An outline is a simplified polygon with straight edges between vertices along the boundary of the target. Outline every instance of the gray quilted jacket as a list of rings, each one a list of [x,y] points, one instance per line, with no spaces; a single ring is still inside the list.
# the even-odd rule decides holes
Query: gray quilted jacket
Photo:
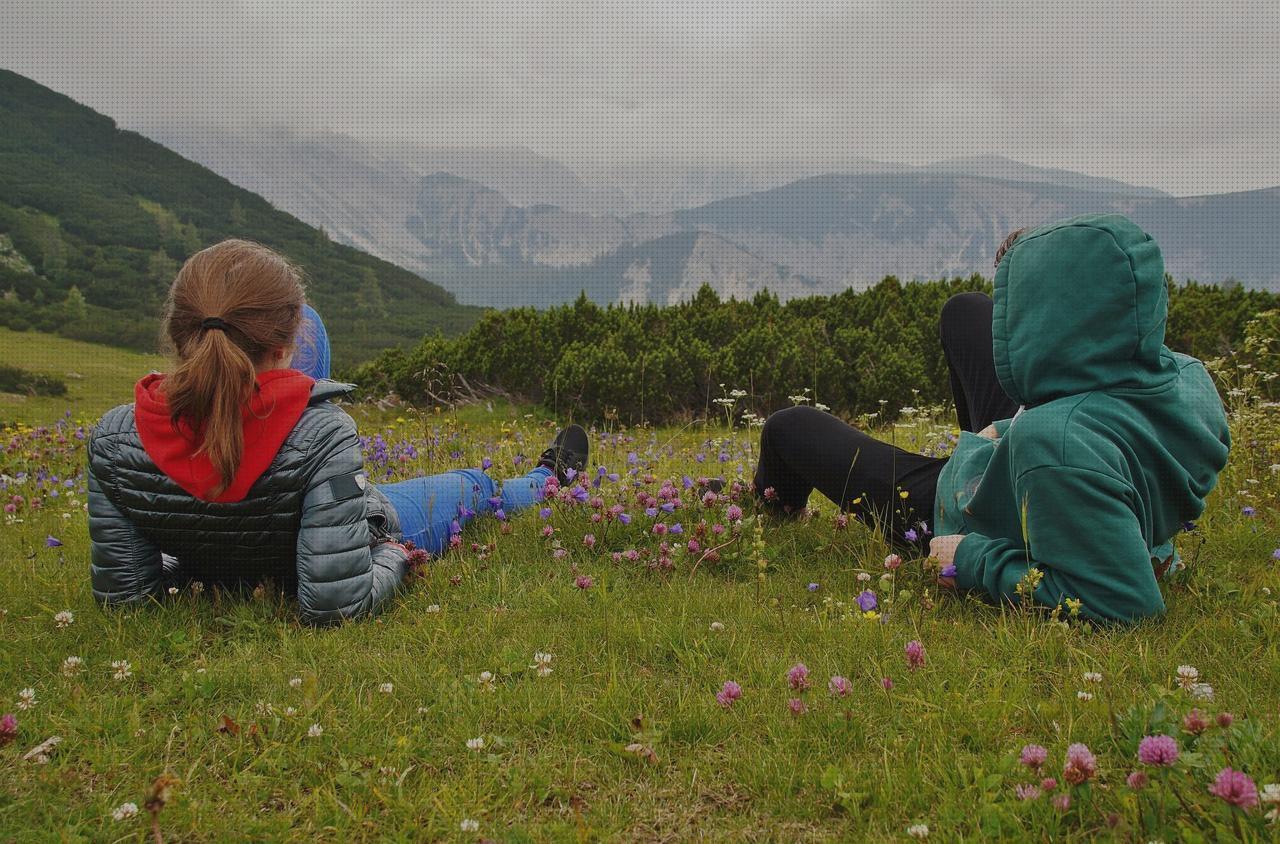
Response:
[[[160,594],[176,578],[207,583],[250,584],[271,577],[297,596],[301,620],[311,624],[327,624],[377,611],[396,591],[406,572],[407,562],[396,511],[373,484],[365,482],[361,448],[354,420],[328,399],[350,392],[354,386],[323,380],[314,384],[309,404],[270,465],[240,502],[211,503],[194,498],[156,467],[145,451],[136,428],[133,404],[119,406],[105,414],[92,433],[89,444],[89,530],[92,543],[91,570],[94,596],[103,604],[139,602]]]

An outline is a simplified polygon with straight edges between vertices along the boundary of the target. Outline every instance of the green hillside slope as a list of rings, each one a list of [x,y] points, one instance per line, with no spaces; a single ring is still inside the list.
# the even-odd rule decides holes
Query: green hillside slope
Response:
[[[0,324],[19,329],[33,327],[67,336],[145,350],[153,349],[165,291],[182,261],[197,249],[231,236],[251,238],[282,251],[307,271],[311,301],[322,311],[333,336],[335,364],[344,366],[437,329],[455,335],[475,322],[480,310],[458,305],[451,294],[405,270],[330,240],[325,234],[274,208],[263,199],[140,135],[118,129],[113,120],[15,73],[0,69],[0,244]]]

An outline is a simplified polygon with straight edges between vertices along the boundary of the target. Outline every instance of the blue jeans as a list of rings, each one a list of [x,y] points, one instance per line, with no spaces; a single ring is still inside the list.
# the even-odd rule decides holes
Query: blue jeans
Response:
[[[395,508],[400,521],[404,541],[411,541],[432,556],[438,556],[448,547],[451,536],[478,515],[488,513],[504,518],[539,501],[546,480],[553,473],[547,468],[539,465],[524,476],[503,481],[501,485],[480,469],[457,470],[378,486]]]
[[[378,486],[395,508],[400,521],[404,540],[412,542],[432,556],[439,556],[448,546],[451,536],[478,514],[493,513],[502,518],[528,507],[540,500],[542,488],[552,472],[545,467],[537,467],[524,476],[504,481],[499,489],[497,482],[479,469],[460,470]],[[304,304],[303,318],[292,368],[316,379],[330,378],[330,354],[327,333],[318,313]]]

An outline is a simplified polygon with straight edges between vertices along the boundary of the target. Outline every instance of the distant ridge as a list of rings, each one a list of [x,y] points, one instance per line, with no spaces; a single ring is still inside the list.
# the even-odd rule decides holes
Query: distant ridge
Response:
[[[14,72],[0,70],[0,246],[23,259],[0,262],[0,321],[15,327],[37,327],[87,339],[154,349],[157,321],[166,291],[180,263],[195,250],[228,237],[245,237],[277,248],[299,264],[307,275],[310,297],[322,311],[333,340],[335,363],[352,364],[385,347],[411,341],[435,329],[455,334],[476,321],[478,310],[459,305],[449,291],[385,260],[338,243],[254,193],[136,133],[120,130],[113,120]],[[313,198],[343,216],[344,196],[322,195]],[[366,241],[377,241],[376,232],[366,232]]]

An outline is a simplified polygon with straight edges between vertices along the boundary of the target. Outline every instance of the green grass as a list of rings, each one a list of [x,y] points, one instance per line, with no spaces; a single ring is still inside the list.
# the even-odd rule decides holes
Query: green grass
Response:
[[[76,417],[92,418],[114,405],[132,400],[132,386],[137,379],[151,370],[164,368],[164,358],[158,355],[147,355],[37,332],[18,332],[0,326],[0,360],[34,373],[51,375],[66,382],[69,394],[60,397],[30,396],[0,392],[0,422],[49,423],[69,408]]]
[[[145,797],[161,774],[178,779],[157,821],[167,840],[287,839],[292,840],[825,840],[905,838],[908,825],[926,823],[934,840],[1116,838],[1120,840],[1274,838],[1259,812],[1235,818],[1205,789],[1223,763],[1246,769],[1260,786],[1280,780],[1280,626],[1276,502],[1280,423],[1274,409],[1233,413],[1237,448],[1197,534],[1179,540],[1190,571],[1165,590],[1171,612],[1163,621],[1114,631],[1064,624],[938,593],[921,561],[907,561],[892,584],[877,586],[887,549],[857,522],[839,532],[831,504],[815,496],[811,521],[764,528],[768,569],[759,581],[753,556],[691,570],[682,554],[668,574],[609,558],[607,551],[655,547],[640,513],[629,529],[592,527],[581,508],[551,517],[567,555],[555,560],[537,513],[520,513],[508,536],[493,519],[468,525],[463,548],[437,560],[382,617],[329,630],[301,628],[287,599],[183,594],[149,607],[103,613],[91,601],[82,493],[68,494],[0,524],[0,711],[19,715],[19,737],[0,753],[0,839],[141,840],[152,835]],[[556,424],[517,406],[420,415],[352,406],[364,432],[420,443],[438,431],[444,451],[399,466],[397,476],[538,453]],[[757,432],[696,425],[684,429],[634,430],[592,442],[599,463],[625,472],[627,452],[658,453],[657,479],[749,468]],[[1084,741],[1098,756],[1099,776],[1067,812],[1015,798],[1013,785],[1033,781],[1016,759],[1028,741],[1050,749],[1049,773],[1060,778],[1066,745]],[[10,429],[0,442],[19,441],[1,460],[2,471],[73,470],[84,460],[79,440]],[[1125,786],[1138,736],[1163,730],[1178,735],[1185,751],[1167,786],[1136,794]],[[1234,712],[1234,726],[1210,729],[1194,748],[1177,723],[1193,702],[1173,681],[1180,664],[1195,665],[1216,691],[1207,713]],[[122,401],[142,359],[122,357],[111,389],[84,384],[84,413]],[[895,596],[884,618],[872,621],[835,608],[861,591],[864,570],[882,597]],[[21,755],[52,734],[63,737],[47,765],[21,761]],[[786,686],[786,670],[803,660],[814,686],[799,696]],[[939,426],[923,423],[894,431],[900,444],[916,447]],[[713,697],[727,679],[742,684],[743,698],[726,710]],[[910,672],[903,648],[913,638],[925,643],[927,664]],[[825,688],[834,673],[853,681],[849,697],[834,699]],[[115,822],[110,813],[126,801],[140,806],[139,817]],[[538,651],[554,654],[549,677],[530,668]],[[731,460],[718,464],[706,440],[722,438]],[[33,709],[15,710],[21,688],[37,690]],[[114,660],[129,660],[131,677],[113,680]],[[68,655],[84,660],[74,677],[59,670]],[[803,697],[809,712],[794,718],[786,702]],[[1168,802],[1165,827],[1157,835],[1159,794]],[[595,579],[589,590],[574,588],[575,571]],[[72,610],[75,623],[59,629],[55,613]],[[600,541],[593,552],[581,545],[587,531]],[[482,559],[469,543],[495,543]],[[478,820],[479,832],[461,832],[463,819]],[[38,353],[61,373],[59,354]],[[217,730],[225,714],[236,729]]]

